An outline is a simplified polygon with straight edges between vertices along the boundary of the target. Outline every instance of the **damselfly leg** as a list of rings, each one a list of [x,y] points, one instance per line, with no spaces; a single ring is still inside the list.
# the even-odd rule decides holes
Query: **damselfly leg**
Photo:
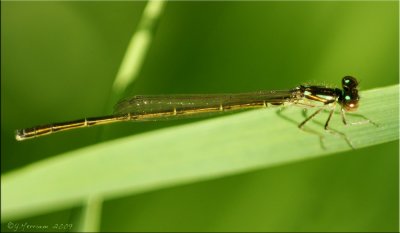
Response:
[[[379,125],[366,117],[362,115],[358,114],[356,114],[352,113],[351,116],[353,117],[357,117],[362,118],[365,120],[354,122],[347,122],[345,110],[342,107],[341,109],[341,114],[342,120],[344,125],[358,125],[367,124],[369,123],[377,127],[379,127]]]

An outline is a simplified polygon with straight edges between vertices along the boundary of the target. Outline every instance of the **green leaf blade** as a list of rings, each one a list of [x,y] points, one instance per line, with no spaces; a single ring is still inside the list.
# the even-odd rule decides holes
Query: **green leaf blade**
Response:
[[[318,136],[299,130],[293,122],[301,122],[303,117],[299,108],[292,107],[283,112],[292,122],[278,116],[276,109],[263,109],[236,114],[132,136],[111,141],[72,151],[26,167],[2,176],[2,222],[83,204],[89,197],[100,196],[105,200],[175,185],[224,176],[266,167],[323,156],[334,153],[352,150],[340,136],[327,134],[320,128],[328,114],[323,114],[314,122],[310,122],[308,127],[326,135],[323,141],[326,149],[322,149]],[[378,123],[379,127],[368,124],[347,127],[342,126],[339,115],[335,115],[332,124],[333,128],[345,133],[352,141],[356,148],[360,148],[397,140],[398,136],[399,85],[386,87],[362,92],[362,102],[358,113]],[[358,119],[349,116],[350,122]]]

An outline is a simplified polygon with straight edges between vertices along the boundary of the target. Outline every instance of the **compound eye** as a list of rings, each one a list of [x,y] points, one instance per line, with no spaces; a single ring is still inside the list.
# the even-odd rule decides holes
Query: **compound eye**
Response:
[[[344,107],[346,111],[356,111],[359,105],[359,98],[358,93],[356,89],[355,88],[352,92],[346,93],[345,93],[343,102],[343,107]]]
[[[352,89],[357,87],[358,86],[358,82],[355,77],[349,76],[345,76],[342,80],[342,85],[344,89]]]

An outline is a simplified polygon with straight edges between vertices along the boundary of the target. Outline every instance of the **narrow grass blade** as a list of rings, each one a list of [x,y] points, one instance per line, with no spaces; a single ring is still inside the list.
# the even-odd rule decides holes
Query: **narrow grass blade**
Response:
[[[80,232],[99,232],[100,228],[101,217],[102,207],[103,201],[101,197],[97,196],[91,196],[87,198],[87,202],[85,204],[82,215],[82,223],[81,227]]]
[[[147,3],[145,8],[139,24],[138,28],[134,34],[131,39],[112,87],[112,93],[116,100],[120,99],[123,93],[128,86],[132,84],[137,77],[139,73],[145,58],[153,37],[155,28],[158,20],[163,11],[166,2],[161,0],[152,0]],[[112,101],[113,104],[117,101]]]

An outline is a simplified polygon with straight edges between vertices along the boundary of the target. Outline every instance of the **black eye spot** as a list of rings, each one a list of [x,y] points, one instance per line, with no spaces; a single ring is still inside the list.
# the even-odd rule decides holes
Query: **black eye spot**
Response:
[[[345,76],[342,80],[342,85],[344,89],[352,89],[357,87],[358,86],[358,82],[355,77],[349,76]]]

